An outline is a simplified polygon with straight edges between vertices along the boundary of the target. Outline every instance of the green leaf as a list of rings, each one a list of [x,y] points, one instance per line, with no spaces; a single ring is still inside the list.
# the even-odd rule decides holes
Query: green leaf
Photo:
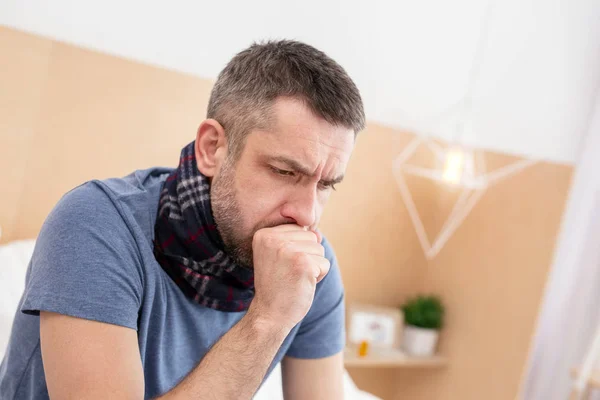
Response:
[[[436,296],[419,295],[406,301],[401,308],[403,310],[406,324],[428,329],[441,329],[444,324],[444,319],[445,309],[440,299]]]

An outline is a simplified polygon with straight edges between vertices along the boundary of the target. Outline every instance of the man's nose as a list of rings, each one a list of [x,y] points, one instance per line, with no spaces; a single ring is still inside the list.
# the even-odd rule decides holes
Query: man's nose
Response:
[[[311,227],[316,224],[318,206],[317,189],[316,185],[306,185],[305,187],[297,188],[285,204],[282,210],[282,216],[293,219],[297,225]]]

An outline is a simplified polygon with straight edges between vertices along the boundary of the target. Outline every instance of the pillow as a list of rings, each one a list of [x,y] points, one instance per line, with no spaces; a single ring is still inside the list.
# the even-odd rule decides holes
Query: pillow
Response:
[[[27,267],[32,255],[35,244],[35,240],[22,240],[20,241],[14,241],[0,246],[0,359],[3,357],[10,335],[11,326],[25,285],[25,279]]]

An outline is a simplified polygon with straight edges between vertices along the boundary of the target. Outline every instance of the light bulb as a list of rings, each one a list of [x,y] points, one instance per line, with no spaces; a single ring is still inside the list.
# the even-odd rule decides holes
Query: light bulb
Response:
[[[464,151],[460,148],[451,148],[446,152],[445,163],[442,177],[444,181],[452,184],[456,184],[460,183],[464,171],[465,163],[465,155]]]

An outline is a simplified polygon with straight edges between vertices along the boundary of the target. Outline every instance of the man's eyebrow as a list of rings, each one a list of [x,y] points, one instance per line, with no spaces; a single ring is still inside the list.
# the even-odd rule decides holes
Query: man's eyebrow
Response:
[[[332,179],[321,179],[321,183],[324,185],[328,186],[332,186],[334,185],[342,182],[344,178],[344,175],[341,175],[337,177]]]
[[[284,156],[273,156],[267,158],[271,161],[280,162],[285,164],[291,169],[295,172],[299,173],[306,176],[313,176],[313,173],[307,168],[295,160],[289,158]],[[321,183],[328,185],[333,185],[339,183],[344,179],[344,174],[332,179],[321,179]]]

